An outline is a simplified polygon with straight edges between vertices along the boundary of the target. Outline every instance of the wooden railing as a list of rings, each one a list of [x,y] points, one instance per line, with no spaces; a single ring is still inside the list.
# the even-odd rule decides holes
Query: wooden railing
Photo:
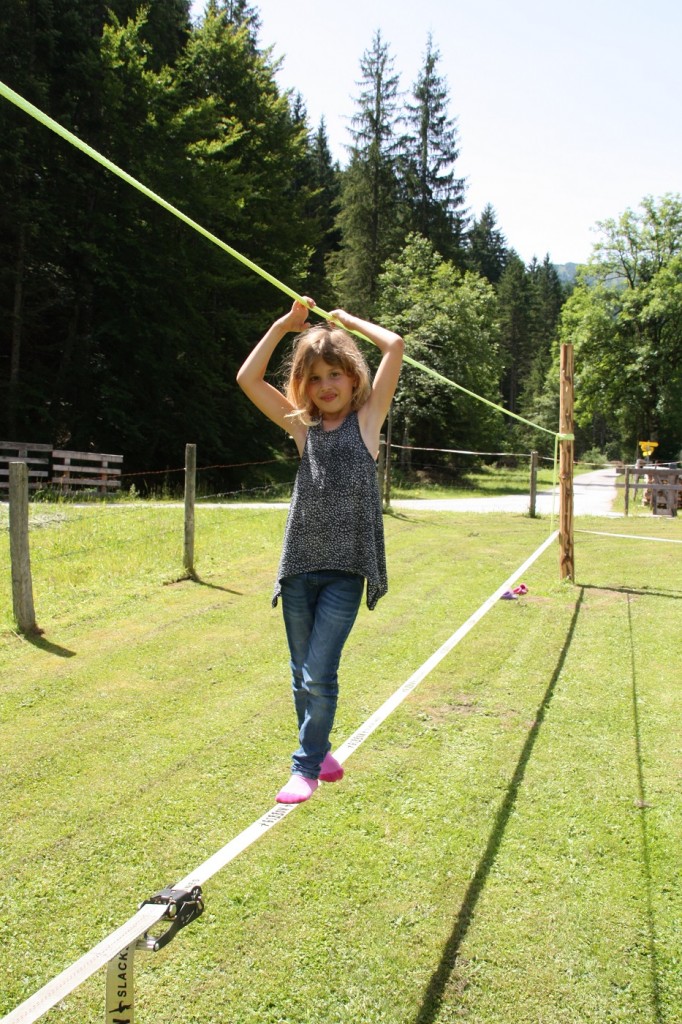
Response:
[[[51,485],[67,491],[73,488],[83,488],[96,489],[101,493],[120,488],[121,465],[123,461],[123,455],[89,453],[61,450],[52,450],[52,470]]]
[[[24,462],[27,466],[29,490],[36,490],[44,487],[49,483],[50,469],[51,445],[22,442],[4,442],[0,443],[0,490],[9,491],[9,462]]]
[[[630,489],[634,487],[633,502],[637,499],[638,491],[643,490],[642,504],[650,506],[654,515],[676,516],[678,509],[682,509],[682,469],[675,466],[652,466],[643,464],[625,467],[625,515],[629,515]]]
[[[120,488],[123,456],[115,454],[86,452],[55,449],[50,445],[16,442],[0,442],[0,492],[9,490],[9,463],[22,462],[27,465],[29,491],[51,487],[65,492],[77,489],[95,490],[104,494]]]

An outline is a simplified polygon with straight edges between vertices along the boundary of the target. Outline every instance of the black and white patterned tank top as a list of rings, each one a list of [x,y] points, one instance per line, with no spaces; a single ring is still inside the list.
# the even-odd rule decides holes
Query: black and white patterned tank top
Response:
[[[301,573],[333,569],[359,574],[367,579],[367,605],[371,610],[388,589],[382,514],[375,461],[362,439],[356,412],[351,412],[336,430],[326,431],[319,424],[309,428],[293,491],[272,605],[277,604],[283,578]]]

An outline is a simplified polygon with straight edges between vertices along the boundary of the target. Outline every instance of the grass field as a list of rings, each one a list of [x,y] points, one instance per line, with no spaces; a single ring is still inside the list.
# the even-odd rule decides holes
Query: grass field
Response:
[[[345,780],[326,786],[207,884],[205,913],[158,955],[138,954],[138,1024],[613,1024],[676,1024],[682,1019],[680,850],[682,843],[681,546],[682,518],[642,520],[580,520],[576,541],[576,583],[559,582],[557,551],[548,551],[526,574],[527,597],[499,603],[348,761]],[[7,1012],[135,913],[139,901],[182,877],[272,806],[294,744],[281,613],[269,607],[284,520],[281,510],[198,509],[196,559],[200,582],[182,580],[182,509],[126,507],[31,506],[31,532],[36,614],[44,635],[28,640],[13,633],[6,530],[0,533],[0,856],[5,871],[0,896],[0,1012]],[[363,609],[344,656],[335,745],[339,745],[442,644],[547,537],[546,519],[413,512],[385,517],[391,589],[372,614]],[[105,979],[101,971],[46,1016],[47,1021],[101,1021]]]
[[[443,482],[435,483],[428,478],[422,481],[415,480],[407,484],[400,479],[400,474],[394,474],[392,479],[391,494],[392,498],[460,498],[496,497],[519,494],[528,495],[530,488],[529,465],[520,460],[516,467],[497,465],[482,465],[475,468],[462,470],[459,476],[454,476],[451,482],[447,482],[447,474],[442,472]],[[554,467],[551,461],[543,460],[540,464],[537,473],[537,489],[548,490],[559,480],[555,480]],[[575,464],[573,476],[578,477],[593,470],[594,466]]]

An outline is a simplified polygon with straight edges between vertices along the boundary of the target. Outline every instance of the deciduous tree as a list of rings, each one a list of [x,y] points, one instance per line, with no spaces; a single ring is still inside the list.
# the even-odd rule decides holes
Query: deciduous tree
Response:
[[[562,315],[561,338],[576,345],[576,417],[584,429],[589,431],[604,418],[604,439],[620,442],[622,454],[634,458],[638,440],[659,440],[658,457],[678,458],[682,444],[682,196],[670,193],[658,199],[645,197],[638,212],[628,209],[618,219],[599,222],[601,237]]]
[[[431,243],[414,233],[408,239],[402,253],[387,263],[380,280],[379,310],[382,321],[405,337],[407,354],[481,397],[497,403],[500,399],[498,386],[500,367],[495,293],[487,281],[471,272],[463,273],[439,255]],[[403,444],[439,448],[473,448],[483,450],[499,441],[502,417],[488,406],[407,364],[402,374],[395,400],[395,436],[401,437]]]

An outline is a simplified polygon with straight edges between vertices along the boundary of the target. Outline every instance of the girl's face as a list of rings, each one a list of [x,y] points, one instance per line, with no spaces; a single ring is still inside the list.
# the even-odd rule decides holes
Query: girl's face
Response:
[[[307,383],[307,395],[325,419],[340,419],[347,414],[350,410],[356,379],[340,366],[327,363],[322,357],[318,357],[312,364]]]

